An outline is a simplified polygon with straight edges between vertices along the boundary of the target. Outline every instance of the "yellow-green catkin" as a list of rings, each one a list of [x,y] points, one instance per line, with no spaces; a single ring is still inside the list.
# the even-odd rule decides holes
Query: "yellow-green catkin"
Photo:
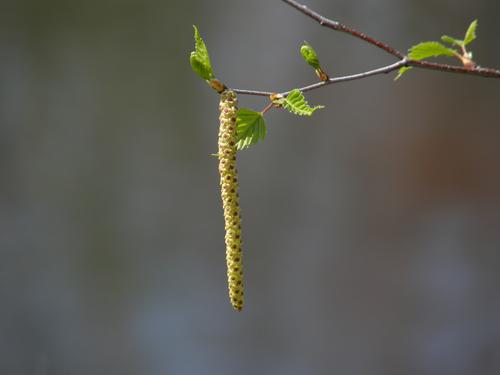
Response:
[[[243,285],[242,255],[241,246],[241,219],[239,203],[237,170],[236,167],[236,152],[237,154],[236,142],[237,98],[235,92],[226,89],[221,95],[220,106],[220,126],[218,138],[218,151],[221,193],[223,205],[225,225],[225,238],[228,285],[230,301],[232,305],[236,310],[241,311],[243,307],[243,298],[244,294]]]

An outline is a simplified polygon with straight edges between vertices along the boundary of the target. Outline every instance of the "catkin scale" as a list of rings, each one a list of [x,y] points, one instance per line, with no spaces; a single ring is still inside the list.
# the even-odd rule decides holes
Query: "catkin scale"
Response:
[[[235,92],[228,90],[221,92],[221,98],[219,107],[220,111],[220,125],[218,137],[218,149],[220,182],[225,224],[225,238],[227,271],[229,295],[231,304],[236,310],[241,311],[243,307],[243,297],[244,293],[243,286],[242,254],[241,247],[241,219],[239,203],[237,170],[236,167],[236,153],[237,153],[236,142],[237,98]]]

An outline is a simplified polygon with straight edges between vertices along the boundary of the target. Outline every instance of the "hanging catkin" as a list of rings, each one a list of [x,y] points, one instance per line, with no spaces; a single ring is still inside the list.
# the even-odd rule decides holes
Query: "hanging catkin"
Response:
[[[228,285],[230,301],[233,307],[240,312],[243,307],[243,277],[242,262],[240,214],[237,173],[236,164],[236,129],[237,107],[237,98],[234,92],[226,89],[221,95],[220,106],[220,126],[218,138],[218,150],[221,193],[223,205],[225,225],[225,232],[226,256]]]

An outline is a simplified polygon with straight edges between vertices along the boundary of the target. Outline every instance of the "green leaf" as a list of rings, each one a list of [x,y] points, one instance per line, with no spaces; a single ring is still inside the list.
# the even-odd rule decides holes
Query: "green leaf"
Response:
[[[310,107],[304,97],[302,93],[299,89],[294,89],[284,98],[280,101],[283,107],[292,113],[303,116],[310,116],[318,109],[324,108],[324,106],[319,105],[314,107]]]
[[[267,132],[265,122],[262,113],[244,108],[240,108],[237,113],[237,123],[236,127],[237,137],[237,149],[240,150],[247,148],[256,143],[260,140],[264,140]]]
[[[478,22],[477,19],[473,21],[472,21],[467,30],[464,39],[464,45],[468,45],[470,43],[475,39],[476,39],[476,30]]]
[[[202,78],[206,80],[210,80],[214,78],[214,77],[208,51],[204,42],[200,35],[198,30],[196,26],[192,26],[194,27],[195,51],[191,52],[190,59],[190,63],[193,70],[198,75]]]
[[[208,81],[209,80],[213,77],[211,70],[207,69],[207,66],[196,56],[195,52],[192,52],[190,58],[190,63],[193,71],[199,76],[204,79]]]
[[[318,69],[320,68],[319,60],[315,51],[311,45],[307,42],[305,41],[303,45],[301,46],[300,51],[300,52],[306,63],[313,67],[313,68]]]
[[[410,48],[409,52],[408,57],[413,60],[421,60],[429,57],[436,56],[446,55],[447,56],[454,56],[457,52],[445,46],[438,42],[432,41],[428,42],[423,42],[416,45]]]
[[[397,75],[394,80],[398,80],[402,75],[412,68],[411,66],[404,66],[400,68]]]
[[[457,39],[454,38],[446,35],[443,35],[441,38],[441,40],[452,45],[462,46],[464,45],[464,41]]]

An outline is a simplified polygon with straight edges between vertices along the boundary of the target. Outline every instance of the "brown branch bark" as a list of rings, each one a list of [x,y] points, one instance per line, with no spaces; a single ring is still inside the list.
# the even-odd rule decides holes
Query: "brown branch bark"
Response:
[[[414,67],[435,70],[454,73],[458,73],[481,76],[488,78],[500,78],[500,71],[495,69],[476,66],[472,68],[467,68],[467,67],[436,63],[427,61],[408,60],[408,65]]]
[[[293,0],[281,0],[298,10],[302,13],[315,20],[322,26],[335,30],[347,33],[353,36],[361,39],[368,43],[374,45],[392,55],[400,59],[405,58],[404,54],[392,47],[380,41],[354,29],[347,26],[337,21],[331,20],[308,8],[308,7]]]

